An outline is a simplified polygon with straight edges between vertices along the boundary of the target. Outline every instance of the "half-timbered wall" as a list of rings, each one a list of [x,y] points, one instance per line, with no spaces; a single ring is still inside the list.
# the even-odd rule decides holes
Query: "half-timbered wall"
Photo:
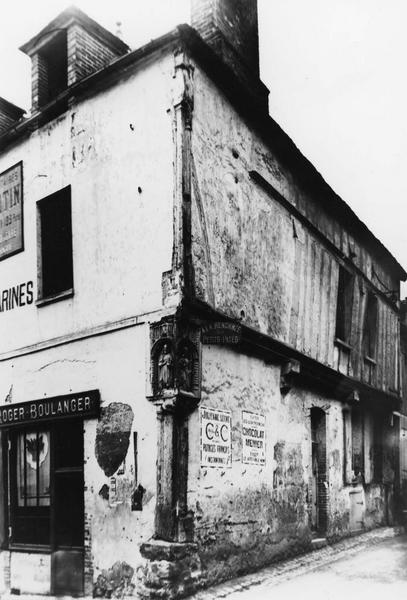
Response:
[[[193,269],[197,296],[221,311],[285,343],[331,367],[386,391],[396,391],[398,386],[397,353],[398,320],[396,305],[391,301],[392,291],[398,297],[399,283],[395,269],[389,269],[387,259],[380,258],[381,246],[373,243],[370,250],[362,243],[364,232],[359,241],[338,218],[329,215],[330,207],[323,209],[319,198],[312,198],[296,184],[295,177],[276,159],[276,153],[257,136],[200,70],[196,69],[194,77],[195,97],[192,136],[193,167],[192,236]],[[339,266],[346,268],[353,276],[354,285],[351,312],[351,335],[347,344],[335,340]],[[377,296],[377,310],[375,354],[367,360],[362,345],[368,291]],[[359,224],[349,223],[349,229],[355,230]]]

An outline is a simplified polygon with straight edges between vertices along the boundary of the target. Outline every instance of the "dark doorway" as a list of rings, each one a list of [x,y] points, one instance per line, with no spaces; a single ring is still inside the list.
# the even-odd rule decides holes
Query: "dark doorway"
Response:
[[[44,424],[36,428],[20,428],[10,433],[10,523],[11,527],[10,550],[15,551],[37,550],[51,553],[51,594],[78,596],[83,595],[84,531],[83,427],[83,420],[68,419],[63,421]]]
[[[327,515],[328,493],[327,469],[326,446],[326,413],[321,409],[314,406],[311,410],[311,429],[312,459],[312,496],[311,519],[311,528],[315,535],[325,535],[327,528]]]

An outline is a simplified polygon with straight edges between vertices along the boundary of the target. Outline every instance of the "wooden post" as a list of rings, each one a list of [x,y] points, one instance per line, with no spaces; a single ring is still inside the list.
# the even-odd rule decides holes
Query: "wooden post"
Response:
[[[159,405],[157,413],[158,423],[157,482],[157,496],[155,520],[155,535],[154,537],[168,541],[176,541],[174,480],[175,447],[174,412],[175,404],[167,402]]]

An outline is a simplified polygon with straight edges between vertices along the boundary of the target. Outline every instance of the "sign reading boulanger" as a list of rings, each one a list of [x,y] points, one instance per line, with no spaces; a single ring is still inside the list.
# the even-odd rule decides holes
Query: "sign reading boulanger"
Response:
[[[23,186],[22,161],[0,174],[0,260],[12,255],[23,250]]]
[[[98,390],[93,390],[74,394],[66,395],[53,398],[46,398],[29,402],[12,404],[5,406],[0,406],[0,427],[31,424],[41,421],[73,417],[77,417],[90,418],[99,416],[100,404],[100,394]]]
[[[231,445],[231,415],[230,411],[226,411],[202,407],[200,408],[201,426],[201,466],[210,467],[231,467],[232,458]]]

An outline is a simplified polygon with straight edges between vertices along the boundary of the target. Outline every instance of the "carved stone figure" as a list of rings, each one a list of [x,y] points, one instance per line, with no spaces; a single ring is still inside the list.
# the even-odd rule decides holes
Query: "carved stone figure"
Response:
[[[158,386],[160,390],[171,388],[173,384],[173,359],[167,344],[165,344],[159,356],[158,363]]]
[[[187,391],[192,391],[192,362],[189,350],[187,346],[183,346],[178,362],[178,381],[180,389]]]

